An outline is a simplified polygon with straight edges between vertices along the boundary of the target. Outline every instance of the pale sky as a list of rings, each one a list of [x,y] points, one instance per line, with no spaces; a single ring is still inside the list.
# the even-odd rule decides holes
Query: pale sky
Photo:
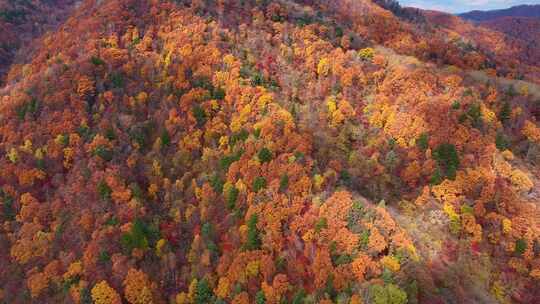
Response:
[[[530,0],[526,1],[520,0],[442,0],[438,1],[430,0],[398,0],[402,6],[408,6],[449,12],[452,13],[460,13],[475,10],[485,10],[500,9],[522,4],[540,4],[540,0]]]

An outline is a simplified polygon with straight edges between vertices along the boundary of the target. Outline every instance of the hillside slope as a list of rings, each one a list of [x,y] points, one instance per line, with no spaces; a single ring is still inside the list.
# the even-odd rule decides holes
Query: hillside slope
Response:
[[[462,35],[438,27],[429,21],[401,17],[369,0],[235,1],[84,0],[59,28],[41,37],[34,52],[11,69],[0,92],[0,268],[0,301],[11,303],[397,303],[537,303],[540,298],[540,223],[538,172],[540,161],[540,89],[530,82],[496,78],[484,68],[488,63],[494,71],[507,69],[506,53],[462,45]],[[514,69],[523,68],[519,59]]]
[[[18,61],[24,60],[33,49],[33,39],[39,37],[48,31],[56,29],[56,26],[64,21],[68,15],[76,1],[72,0],[61,0],[43,1],[39,0],[29,1],[24,0],[18,1],[0,0],[0,85],[4,83],[5,74],[10,67],[17,59],[17,54],[20,50]]]
[[[484,11],[476,11],[458,15],[460,17],[473,22],[480,26],[496,32],[501,33],[507,36],[505,40],[509,45],[520,45],[520,54],[522,58],[528,58],[524,63],[535,66],[540,59],[540,5],[521,5],[502,10]]]
[[[530,62],[540,62],[540,18],[510,17],[504,17],[488,21],[482,22],[479,25],[505,34],[521,42],[524,47],[524,56],[530,57]]]
[[[511,78],[521,79],[525,78],[530,81],[539,83],[540,67],[539,61],[540,57],[540,50],[537,46],[538,42],[537,38],[539,31],[535,26],[539,23],[533,20],[497,19],[490,22],[476,24],[468,22],[459,17],[446,13],[435,11],[423,11],[424,15],[430,23],[437,25],[444,31],[446,31],[446,36],[461,43],[470,48],[476,48],[480,52],[484,53],[495,65],[483,66],[486,68],[495,68],[496,75]]]

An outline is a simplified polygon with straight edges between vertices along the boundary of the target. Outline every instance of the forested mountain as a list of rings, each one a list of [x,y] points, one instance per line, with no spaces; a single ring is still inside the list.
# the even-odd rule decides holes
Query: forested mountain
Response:
[[[423,15],[427,18],[430,23],[438,27],[441,31],[446,32],[445,36],[466,48],[477,49],[491,59],[486,67],[494,69],[494,74],[508,78],[523,79],[533,82],[540,83],[540,53],[539,42],[540,28],[536,27],[540,23],[540,19],[518,18],[511,17],[493,20],[488,22],[472,23],[461,18],[447,13],[435,11],[423,11]]]
[[[478,26],[452,15],[402,8],[396,1],[327,0],[84,0],[78,3],[64,3],[54,24],[34,33],[30,45],[19,45],[16,56],[6,61],[0,96],[0,303],[180,303],[352,303],[538,303],[540,299],[540,190],[538,183],[540,160],[540,109],[539,66],[517,36]],[[30,17],[19,25],[7,22],[13,40]]]
[[[519,41],[525,46],[524,54],[536,62],[539,62],[540,58],[540,18],[510,17],[506,17],[480,23],[481,26],[506,34],[507,36]]]
[[[519,17],[536,18],[540,18],[540,4],[535,5],[522,5],[516,6],[506,9],[495,10],[485,11],[473,11],[461,14],[459,16],[465,19],[477,22],[491,21],[497,19],[507,17]]]
[[[56,26],[66,19],[68,14],[75,3],[73,0],[46,0],[48,1],[36,0],[32,1],[26,0],[0,0],[0,84],[2,84],[3,76],[14,62],[18,59],[23,60],[29,57],[29,53],[34,49],[32,39],[39,37],[49,30],[55,30]],[[25,51],[17,56],[18,52],[21,48]]]

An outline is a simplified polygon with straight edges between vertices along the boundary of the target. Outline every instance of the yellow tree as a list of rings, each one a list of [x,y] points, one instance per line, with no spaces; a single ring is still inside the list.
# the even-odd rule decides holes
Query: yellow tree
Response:
[[[121,304],[121,300],[118,294],[107,282],[103,280],[95,285],[92,289],[91,294],[93,300],[95,304]]]
[[[540,128],[539,128],[532,122],[528,120],[526,120],[523,127],[522,132],[530,141],[536,143],[540,143]]]
[[[38,272],[30,276],[27,281],[28,288],[30,289],[30,293],[32,298],[36,298],[37,297],[48,287],[49,283],[49,279],[46,274],[42,272]]]
[[[142,271],[130,268],[123,283],[125,296],[129,303],[134,304],[149,304],[154,303],[151,288],[151,284],[148,278],[147,274]]]

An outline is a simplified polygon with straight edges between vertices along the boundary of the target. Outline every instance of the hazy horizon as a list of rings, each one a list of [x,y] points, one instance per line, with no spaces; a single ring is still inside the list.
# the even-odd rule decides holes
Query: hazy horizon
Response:
[[[525,1],[517,0],[444,0],[440,1],[426,0],[403,0],[399,1],[401,5],[434,10],[443,11],[451,13],[462,13],[474,10],[488,10],[503,9],[518,5],[529,4],[540,4],[540,0]]]

